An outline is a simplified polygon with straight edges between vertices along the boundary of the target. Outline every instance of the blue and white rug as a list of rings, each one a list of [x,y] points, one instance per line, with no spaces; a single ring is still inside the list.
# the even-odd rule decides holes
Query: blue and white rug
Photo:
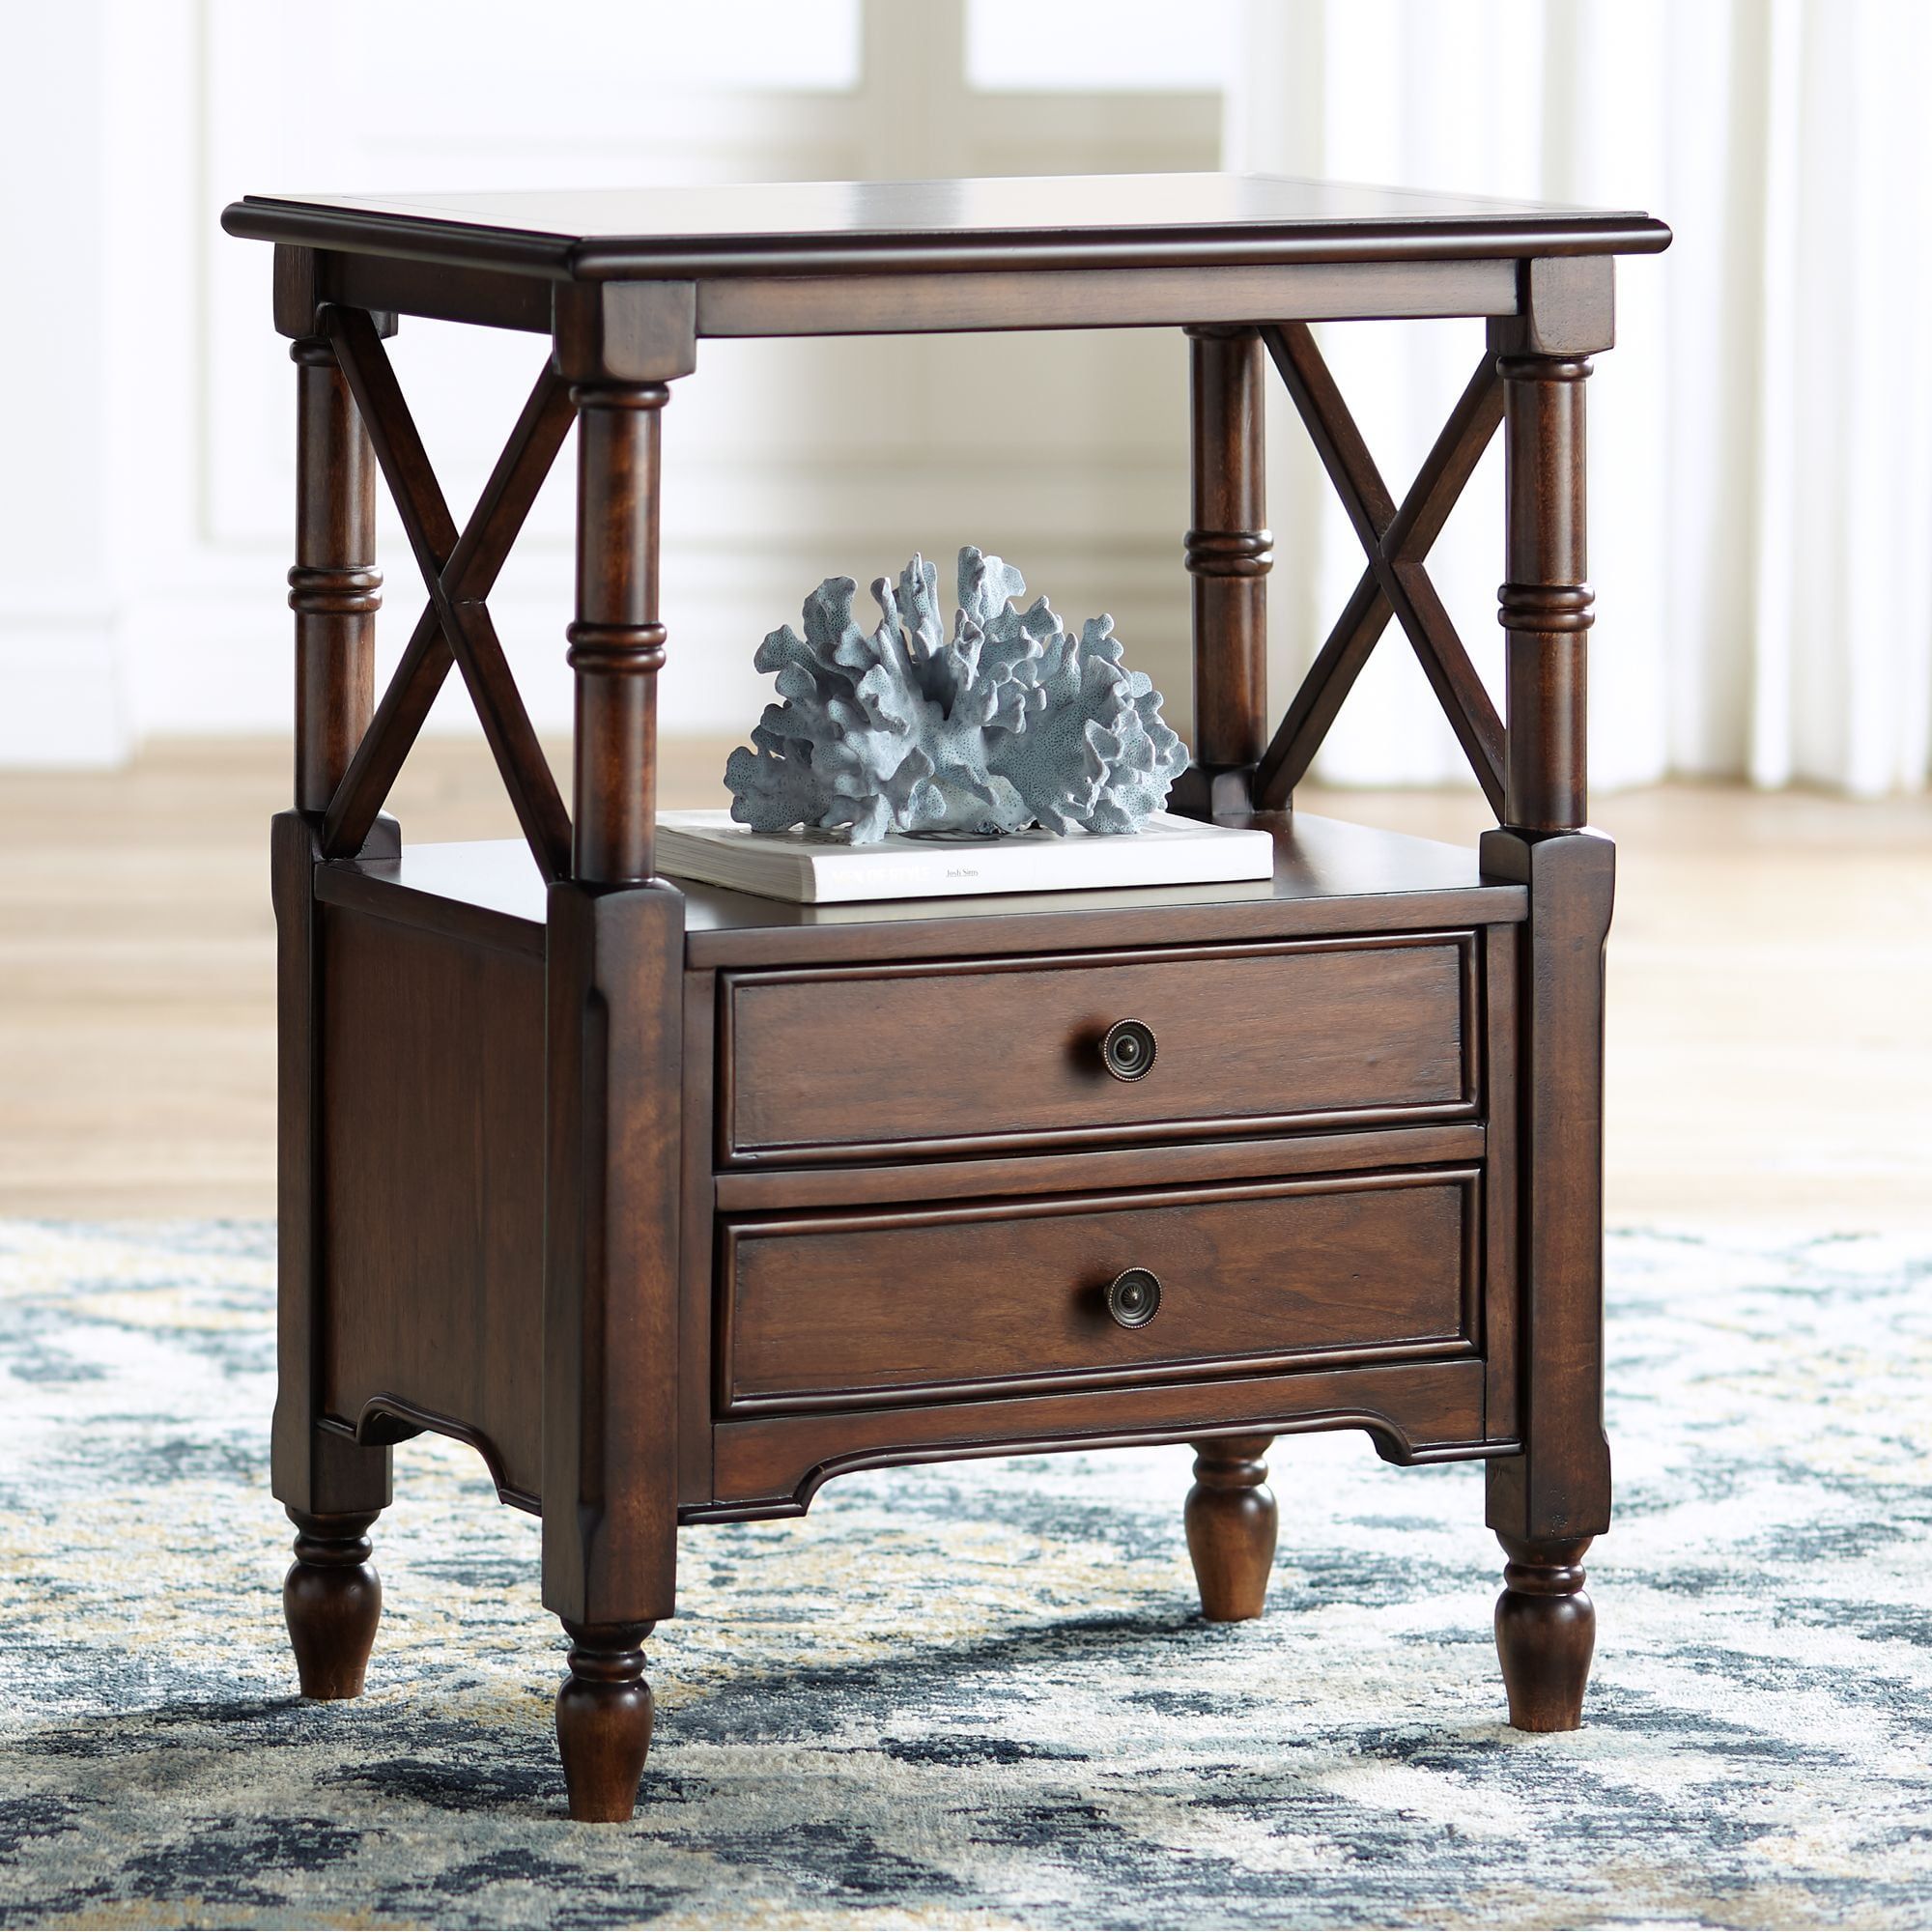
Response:
[[[1285,1440],[1273,1459],[1283,1535],[1268,1616],[1226,1629],[1198,1621],[1180,1530],[1185,1450],[965,1463],[858,1476],[831,1486],[806,1521],[688,1531],[681,1613],[649,1646],[661,1719],[638,1824],[622,1830],[567,1823],[550,1731],[561,1639],[537,1600],[537,1524],[497,1505],[469,1451],[427,1439],[397,1450],[397,1504],[377,1525],[387,1605],[364,1701],[326,1707],[297,1702],[278,1609],[289,1530],[266,1490],[272,1355],[272,1231],[258,1225],[106,1229],[0,1224],[0,1920],[92,1925],[1451,1926],[1932,1924],[1932,1258],[1860,1238],[1774,1247],[1626,1234],[1612,1241],[1612,1429],[1621,1514],[1588,1563],[1601,1624],[1586,1730],[1555,1738],[1508,1731],[1489,1630],[1500,1555],[1483,1525],[1479,1470],[1385,1468],[1359,1435]]]

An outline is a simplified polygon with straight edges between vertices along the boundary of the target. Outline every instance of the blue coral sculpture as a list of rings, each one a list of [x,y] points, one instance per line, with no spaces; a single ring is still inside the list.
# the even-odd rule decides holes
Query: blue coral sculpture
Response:
[[[943,632],[934,568],[916,554],[895,584],[881,577],[870,586],[883,619],[868,637],[853,617],[854,580],[829,578],[804,602],[802,638],[788,626],[769,634],[755,656],[757,669],[775,674],[779,696],[724,770],[735,820],[764,834],[806,826],[856,842],[875,842],[890,832],[991,837],[1039,825],[1054,833],[1135,833],[1161,806],[1189,760],[1186,749],[1161,717],[1162,698],[1146,674],[1126,669],[1110,615],[1088,619],[1077,636],[1063,627],[1042,597],[1023,611],[1013,607],[1026,588],[1017,569],[969,545],[958,556],[958,608],[950,640]]]

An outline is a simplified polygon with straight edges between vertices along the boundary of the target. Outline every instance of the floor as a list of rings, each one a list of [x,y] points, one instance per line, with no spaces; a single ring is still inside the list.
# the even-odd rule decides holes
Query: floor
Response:
[[[1847,1232],[1932,1228],[1932,799],[1861,805],[1818,796],[1674,786],[1602,798],[1597,818],[1620,841],[1620,902],[1611,943],[1606,1207],[1611,1222],[1776,1225]],[[126,771],[88,775],[0,774],[0,1213],[65,1216],[265,1215],[274,1211],[273,931],[266,885],[266,819],[287,797],[287,750],[278,744],[236,741],[155,745]],[[485,752],[472,740],[431,740],[418,749],[392,803],[410,838],[514,837]],[[1484,820],[1474,794],[1308,792],[1298,805],[1438,838],[1472,838]],[[664,804],[716,803],[725,746],[687,742],[667,747]]]

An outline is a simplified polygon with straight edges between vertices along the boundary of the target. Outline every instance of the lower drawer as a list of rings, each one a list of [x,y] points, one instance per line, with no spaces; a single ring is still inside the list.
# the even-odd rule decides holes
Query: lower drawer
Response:
[[[1055,1387],[1249,1374],[1309,1361],[1459,1355],[1476,1351],[1478,1170],[1464,1168],[1284,1180],[952,1208],[727,1219],[721,1224],[722,1318],[717,1353],[719,1412],[837,1406]],[[1147,1276],[1158,1287],[1152,1319],[1126,1326],[1149,1300]]]

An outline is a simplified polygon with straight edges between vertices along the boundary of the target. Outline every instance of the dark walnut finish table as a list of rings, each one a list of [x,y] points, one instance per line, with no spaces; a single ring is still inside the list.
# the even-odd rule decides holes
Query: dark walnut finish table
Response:
[[[1656,219],[1254,178],[1188,176],[409,198],[249,198],[225,213],[229,232],[274,242],[274,316],[298,368],[295,802],[272,831],[280,953],[280,1368],[272,1480],[298,1529],[286,1611],[306,1695],[358,1692],[381,1607],[367,1532],[390,1496],[390,1443],[431,1429],[475,1445],[504,1500],[543,1517],[543,1597],[571,1638],[556,1727],[574,1817],[629,1817],[653,1724],[642,1643],[672,1610],[679,1524],[795,1515],[839,1471],[949,1457],[1186,1439],[1198,1456],[1184,1524],[1208,1619],[1261,1611],[1277,1526],[1263,1454],[1280,1433],[1360,1427],[1391,1462],[1488,1461],[1488,1516],[1509,1558],[1495,1626],[1512,1723],[1535,1730],[1577,1725],[1594,1634],[1580,1559],[1611,1507],[1601,1406],[1601,962],[1612,896],[1612,845],[1585,828],[1584,378],[1612,340],[1612,257],[1668,244]],[[661,413],[706,338],[1123,327],[1180,327],[1191,357],[1194,752],[1179,809],[1272,830],[1272,884],[808,908],[663,879],[653,866]],[[1293,814],[1290,795],[1391,617],[1412,644],[1499,820],[1474,853]],[[1271,363],[1304,420],[1367,553],[1359,585],[1273,733],[1264,690],[1264,389]],[[399,316],[436,317],[543,337],[535,384],[467,526],[447,509],[384,349]],[[509,676],[485,599],[572,426],[579,468],[573,798],[567,811]],[[1487,317],[1488,345],[1414,484],[1399,502],[1378,472],[1309,331],[1318,319]],[[452,664],[473,697],[527,842],[405,849],[381,806]],[[1499,425],[1507,456],[1507,719],[1497,716],[1424,569],[1431,543]],[[381,703],[373,694],[374,485],[381,470],[407,528],[428,597]]]

